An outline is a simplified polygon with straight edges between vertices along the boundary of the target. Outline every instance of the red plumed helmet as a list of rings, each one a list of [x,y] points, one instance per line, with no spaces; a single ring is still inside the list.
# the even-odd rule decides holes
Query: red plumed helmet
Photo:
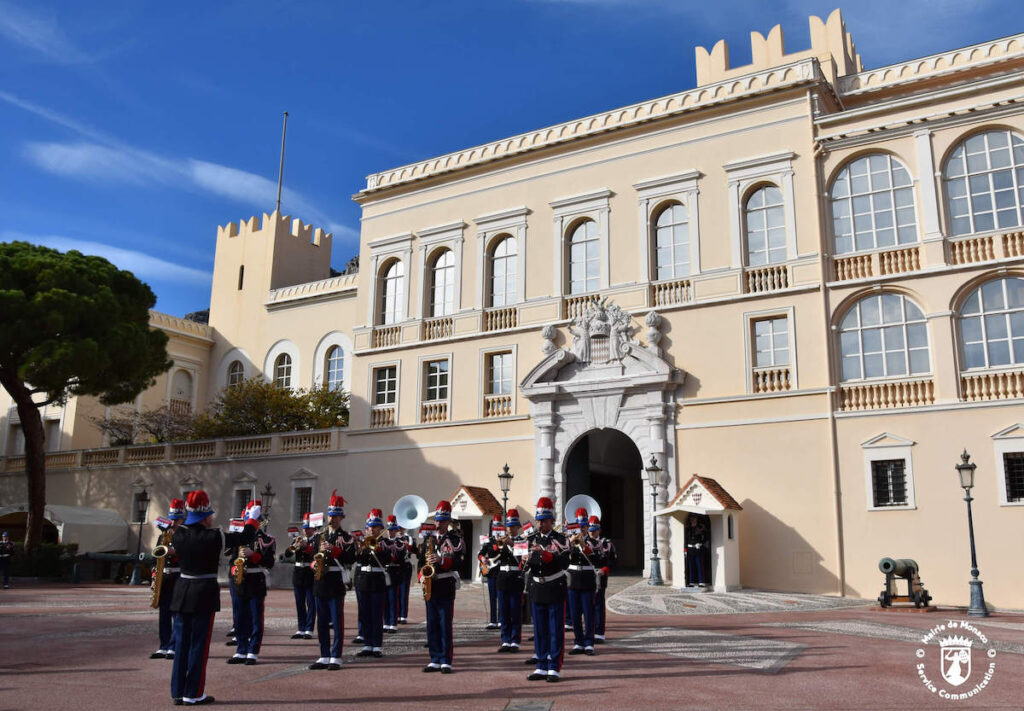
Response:
[[[194,490],[188,493],[186,503],[186,509],[190,511],[204,511],[210,508],[210,502],[208,494],[202,490]]]
[[[576,519],[587,519],[587,512],[585,508],[580,507],[576,510],[575,515]]]

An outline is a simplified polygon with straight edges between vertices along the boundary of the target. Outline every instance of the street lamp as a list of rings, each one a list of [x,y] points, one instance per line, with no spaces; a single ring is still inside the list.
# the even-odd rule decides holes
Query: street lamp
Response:
[[[260,499],[262,503],[262,510],[264,518],[269,520],[269,516],[276,493],[272,488],[271,483],[268,481],[264,488],[260,493]]]
[[[137,585],[142,583],[141,576],[141,542],[143,525],[147,522],[150,499],[147,487],[143,486],[140,491],[136,494],[134,503],[136,520],[139,527],[137,539],[137,547],[133,569],[129,582],[130,585]]]
[[[502,470],[498,475],[500,489],[503,495],[503,524],[507,517],[507,501],[512,479],[514,475],[510,472],[508,464],[506,462]]]
[[[650,463],[646,468],[647,478],[651,486],[652,504],[652,551],[650,576],[648,584],[654,586],[665,585],[661,574],[657,543],[656,518],[654,512],[657,507],[657,488],[661,481],[662,470],[657,463],[656,455],[652,454]]]
[[[960,485],[964,489],[967,508],[971,555],[971,560],[970,601],[967,615],[977,617],[988,617],[989,613],[984,600],[982,582],[978,579],[979,573],[977,564],[971,502],[974,500],[970,493],[974,483],[976,464],[970,462],[970,456],[964,448],[960,463],[955,465],[960,479]]]

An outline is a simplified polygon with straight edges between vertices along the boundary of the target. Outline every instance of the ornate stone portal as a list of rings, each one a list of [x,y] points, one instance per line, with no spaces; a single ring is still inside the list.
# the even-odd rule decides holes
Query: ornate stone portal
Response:
[[[621,431],[635,443],[645,463],[654,455],[665,473],[657,494],[658,509],[668,503],[668,490],[677,488],[674,443],[675,410],[686,374],[664,360],[659,349],[661,317],[653,310],[645,317],[647,346],[632,336],[635,330],[632,316],[604,298],[567,325],[574,339],[570,348],[558,348],[554,343],[557,333],[552,325],[542,330],[544,359],[525,376],[520,389],[529,403],[535,430],[535,495],[554,498],[559,521],[565,501],[566,454],[581,437],[592,430],[610,428]],[[644,478],[644,519],[645,551],[651,550],[652,499],[644,470],[637,474]],[[659,553],[664,562],[670,559],[667,521],[659,520],[657,530]]]

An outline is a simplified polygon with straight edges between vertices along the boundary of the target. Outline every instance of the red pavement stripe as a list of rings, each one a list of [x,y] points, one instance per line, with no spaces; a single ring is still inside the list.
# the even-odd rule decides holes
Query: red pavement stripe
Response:
[[[210,621],[206,637],[206,642],[203,660],[201,670],[202,668],[198,689],[198,698],[202,698],[204,695],[206,670],[214,623],[215,613],[211,613],[210,617]]]

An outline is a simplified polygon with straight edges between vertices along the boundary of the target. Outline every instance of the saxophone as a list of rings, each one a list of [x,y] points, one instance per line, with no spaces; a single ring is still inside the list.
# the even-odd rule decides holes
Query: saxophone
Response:
[[[424,601],[429,601],[431,598],[433,580],[436,572],[433,565],[426,563],[421,569],[421,583]],[[425,558],[435,555],[435,537],[431,534],[427,541]]]
[[[153,549],[152,554],[156,561],[156,565],[153,574],[153,580],[151,588],[151,607],[155,609],[159,607],[162,585],[163,573],[170,544],[174,532],[173,528],[169,528],[162,533],[158,545]]]
[[[239,552],[238,556],[234,561],[234,572],[233,581],[236,588],[243,585],[245,577],[245,568],[246,558]]]
[[[326,571],[327,564],[326,555],[323,551],[319,551],[314,555],[313,564],[314,580],[318,581],[322,580]],[[320,536],[317,536],[318,543],[321,544],[325,541],[330,543],[328,533],[325,529]]]

